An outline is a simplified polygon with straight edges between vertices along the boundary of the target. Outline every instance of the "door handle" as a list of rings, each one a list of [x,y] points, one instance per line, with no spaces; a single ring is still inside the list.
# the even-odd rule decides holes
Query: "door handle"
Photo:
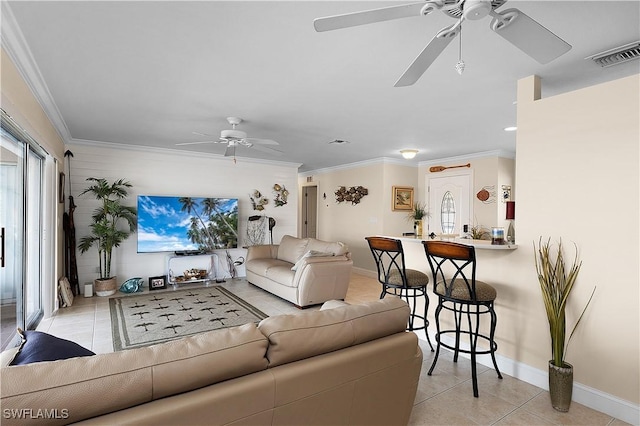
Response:
[[[0,233],[0,237],[1,241],[0,244],[1,248],[0,249],[0,267],[3,268],[5,267],[5,229],[6,228],[2,227]]]

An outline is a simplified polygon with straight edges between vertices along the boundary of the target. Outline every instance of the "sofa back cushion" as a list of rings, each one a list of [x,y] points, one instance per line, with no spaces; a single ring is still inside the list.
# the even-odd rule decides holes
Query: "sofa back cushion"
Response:
[[[406,327],[409,314],[409,308],[406,302],[397,297],[388,298],[357,305],[349,305],[318,311],[306,312],[301,314],[281,315],[267,318],[261,321],[258,328],[269,340],[267,356],[271,367],[303,359],[355,345],[404,331]]]
[[[39,410],[58,410],[60,419],[49,419],[47,424],[66,424],[144,403],[167,396],[192,390],[214,383],[266,369],[268,363],[265,356],[268,341],[257,329],[254,323],[241,326],[213,331],[153,346],[87,357],[6,367],[2,368],[1,403],[3,409],[30,410],[35,414]]]
[[[297,238],[289,235],[285,235],[281,240],[278,249],[278,253],[277,257],[279,260],[283,260],[290,263],[295,264],[300,257],[305,253],[308,243],[309,239],[305,238]]]
[[[154,399],[188,391],[233,378],[256,372],[267,368],[267,361],[265,355],[268,343],[257,329],[256,324],[250,323],[241,326],[222,329],[196,335],[163,344],[150,347],[153,352],[153,395]]]

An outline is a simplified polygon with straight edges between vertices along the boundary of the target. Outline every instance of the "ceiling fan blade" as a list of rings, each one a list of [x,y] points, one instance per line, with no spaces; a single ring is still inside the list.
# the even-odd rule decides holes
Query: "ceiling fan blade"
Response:
[[[407,4],[356,12],[326,17],[318,18],[314,20],[314,27],[317,32],[321,32],[385,21],[414,16],[420,16],[422,8],[425,7],[425,2]]]
[[[200,136],[209,137],[215,137],[217,136],[212,135],[199,132],[193,131],[192,130],[192,134]]]
[[[490,14],[494,17],[490,25],[491,29],[541,64],[545,64],[561,56],[570,50],[573,47],[536,21],[524,13],[517,9],[508,9],[498,13],[494,12]]]
[[[267,153],[275,155],[283,155],[283,152],[280,151],[269,147],[268,146],[256,145],[251,145],[251,148]]]
[[[448,45],[460,32],[460,23],[458,22],[452,26],[445,28],[438,32],[393,86],[395,87],[402,87],[414,84],[424,73],[429,67]]]
[[[177,143],[176,146],[192,145],[203,144],[214,143],[218,143],[218,141],[215,141],[211,140],[209,141],[205,141],[191,142]]]
[[[255,145],[279,145],[279,143],[273,140],[267,139],[250,138],[246,138],[243,140],[247,143]]]

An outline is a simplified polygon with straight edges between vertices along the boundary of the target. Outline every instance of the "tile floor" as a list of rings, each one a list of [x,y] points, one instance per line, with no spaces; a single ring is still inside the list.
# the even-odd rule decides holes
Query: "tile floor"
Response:
[[[577,403],[573,402],[569,413],[556,412],[551,406],[547,391],[503,374],[504,380],[498,380],[493,369],[478,364],[480,398],[474,398],[472,393],[469,361],[462,357],[458,363],[452,363],[452,353],[443,349],[432,377],[426,374],[434,357],[425,340],[419,340],[424,354],[423,368],[409,425],[622,425],[626,423]],[[77,297],[72,307],[61,309],[54,317],[42,321],[37,329],[70,340],[99,353],[113,352],[108,298],[94,297],[89,298]],[[222,285],[269,315],[305,312],[243,280],[228,280]],[[353,273],[346,301],[356,303],[379,298],[380,289],[378,281]]]

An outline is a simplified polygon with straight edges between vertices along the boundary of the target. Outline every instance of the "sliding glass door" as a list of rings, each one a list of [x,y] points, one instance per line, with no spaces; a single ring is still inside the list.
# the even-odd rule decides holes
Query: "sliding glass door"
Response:
[[[41,274],[42,268],[42,250],[43,232],[42,213],[43,209],[42,202],[43,198],[42,189],[44,159],[29,149],[27,163],[26,216],[26,236],[25,265],[26,273],[23,287],[24,291],[23,297],[24,303],[24,319],[26,328],[34,328],[42,317],[42,294],[41,287],[42,278]]]
[[[42,197],[44,157],[27,141],[27,137],[14,129],[6,128],[4,119],[0,137],[0,222],[1,232],[0,287],[0,344],[3,349],[13,340],[17,326],[24,329],[34,328],[42,316],[42,244],[43,238],[42,227],[43,208]]]

